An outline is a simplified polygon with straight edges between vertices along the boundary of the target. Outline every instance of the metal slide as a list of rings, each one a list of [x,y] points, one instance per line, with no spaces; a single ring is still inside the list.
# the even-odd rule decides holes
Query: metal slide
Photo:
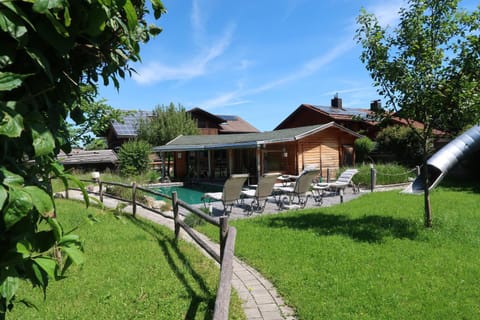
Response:
[[[471,128],[467,131],[450,142],[433,155],[427,162],[429,178],[429,190],[430,190],[437,186],[449,170],[460,160],[467,155],[480,149],[480,124]],[[424,189],[423,176],[420,174],[412,184],[403,191],[403,193],[423,193]]]

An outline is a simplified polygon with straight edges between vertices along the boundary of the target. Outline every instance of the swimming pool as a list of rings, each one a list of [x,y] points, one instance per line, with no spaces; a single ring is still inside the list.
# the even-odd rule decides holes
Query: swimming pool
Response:
[[[209,192],[222,192],[222,186],[209,185],[201,184],[194,184],[196,185],[174,186],[164,186],[151,188],[155,191],[171,196],[172,192],[176,190],[178,198],[185,202],[189,204],[197,204],[202,203],[201,199],[204,193]]]

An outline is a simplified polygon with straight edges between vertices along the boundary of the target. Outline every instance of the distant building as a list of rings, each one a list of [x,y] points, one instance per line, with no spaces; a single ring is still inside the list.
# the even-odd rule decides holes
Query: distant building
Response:
[[[194,108],[188,111],[187,111],[197,123],[199,129],[202,135],[213,135],[239,133],[252,133],[260,131],[240,117],[233,115],[215,115],[199,108]],[[137,126],[140,119],[145,119],[153,116],[153,112],[149,111],[137,111],[125,116],[122,123],[115,121],[111,123],[105,134],[109,150],[110,149],[118,150],[123,143],[137,137]]]
[[[59,162],[63,164],[66,169],[89,170],[98,171],[103,171],[108,168],[114,170],[116,167],[118,160],[117,154],[112,150],[95,150],[85,151],[87,150],[74,149],[70,153],[66,154],[62,152],[58,154],[57,158]]]
[[[370,109],[354,108],[343,108],[342,99],[336,96],[331,101],[330,106],[323,106],[307,104],[302,104],[278,125],[274,130],[284,129],[312,125],[325,124],[333,121],[334,122],[353,131],[360,133],[374,140],[379,132],[382,128],[374,117],[374,112],[382,110],[381,104],[379,100],[372,101],[370,105]],[[392,116],[389,120],[389,125],[408,125],[408,121],[403,118]],[[423,128],[423,124],[417,121],[411,121],[414,127],[419,129]],[[434,134],[440,136],[444,133],[438,130],[434,130]]]

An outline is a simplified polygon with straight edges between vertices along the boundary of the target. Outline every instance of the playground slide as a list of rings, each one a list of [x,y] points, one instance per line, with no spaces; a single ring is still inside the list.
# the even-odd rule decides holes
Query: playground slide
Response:
[[[437,186],[449,170],[460,160],[467,155],[475,151],[480,149],[480,125],[478,125],[473,127],[447,144],[427,160],[429,179],[428,189],[432,189]],[[420,174],[412,184],[403,191],[405,193],[423,193],[424,189],[423,176]]]

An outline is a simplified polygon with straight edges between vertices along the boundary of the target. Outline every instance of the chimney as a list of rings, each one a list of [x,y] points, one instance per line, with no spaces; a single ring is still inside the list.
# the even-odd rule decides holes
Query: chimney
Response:
[[[338,93],[336,94],[335,95],[333,99],[331,99],[331,107],[333,108],[337,108],[342,109],[342,99],[338,97]]]
[[[382,100],[379,99],[371,101],[370,106],[370,110],[373,112],[379,112],[383,111],[382,107],[381,106],[381,101]]]

